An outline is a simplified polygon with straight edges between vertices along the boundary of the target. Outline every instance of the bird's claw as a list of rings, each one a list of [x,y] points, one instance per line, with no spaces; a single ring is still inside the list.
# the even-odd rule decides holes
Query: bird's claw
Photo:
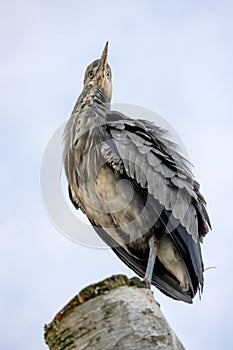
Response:
[[[143,279],[143,280],[147,288],[151,290],[151,282],[146,278]]]

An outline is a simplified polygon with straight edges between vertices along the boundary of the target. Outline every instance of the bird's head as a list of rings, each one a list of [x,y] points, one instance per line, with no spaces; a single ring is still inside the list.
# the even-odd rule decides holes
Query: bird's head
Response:
[[[99,92],[99,93],[103,92],[103,97],[106,101],[103,102],[109,102],[111,101],[112,91],[112,78],[111,69],[108,63],[107,64],[108,46],[108,42],[107,42],[104,48],[101,58],[94,61],[87,67],[84,78],[84,91],[88,86],[94,94]]]

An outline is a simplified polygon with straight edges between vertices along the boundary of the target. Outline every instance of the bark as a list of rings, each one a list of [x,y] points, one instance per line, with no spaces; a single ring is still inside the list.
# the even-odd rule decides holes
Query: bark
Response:
[[[126,276],[118,275],[107,279],[99,283],[89,286],[83,290],[76,296],[57,314],[55,318],[50,324],[45,326],[45,340],[48,345],[50,350],[91,350],[140,350],[144,349],[151,350],[161,349],[168,350],[184,350],[183,346],[168,324],[161,311],[159,306],[154,299],[152,292],[137,278],[128,279]]]

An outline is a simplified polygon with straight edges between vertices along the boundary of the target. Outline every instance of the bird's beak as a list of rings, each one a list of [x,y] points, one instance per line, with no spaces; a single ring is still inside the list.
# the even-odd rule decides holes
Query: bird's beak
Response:
[[[103,52],[98,65],[97,67],[95,79],[95,84],[98,88],[102,88],[105,92],[107,101],[109,101],[111,100],[112,92],[112,86],[111,81],[108,77],[107,79],[107,71],[109,70],[109,66],[107,64],[108,46],[108,42],[106,42]]]
[[[104,78],[104,74],[107,66],[107,62],[108,48],[108,42],[106,42],[101,58],[97,68],[96,75],[102,78]]]

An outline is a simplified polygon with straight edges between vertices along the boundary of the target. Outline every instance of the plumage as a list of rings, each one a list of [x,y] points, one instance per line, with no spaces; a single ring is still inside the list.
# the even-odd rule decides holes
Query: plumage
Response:
[[[190,303],[198,290],[203,291],[203,264],[200,243],[211,226],[205,207],[206,203],[199,190],[199,184],[194,180],[189,163],[179,152],[177,146],[168,139],[165,130],[146,120],[135,120],[110,109],[111,91],[111,71],[107,63],[107,45],[101,58],[88,66],[85,76],[83,90],[67,123],[64,136],[64,164],[69,187],[70,198],[76,208],[80,208],[87,216],[97,233],[112,249],[120,259],[140,276],[144,277],[148,272],[147,265],[150,248],[149,241],[153,236],[158,248],[152,275],[151,283],[171,298]]]

